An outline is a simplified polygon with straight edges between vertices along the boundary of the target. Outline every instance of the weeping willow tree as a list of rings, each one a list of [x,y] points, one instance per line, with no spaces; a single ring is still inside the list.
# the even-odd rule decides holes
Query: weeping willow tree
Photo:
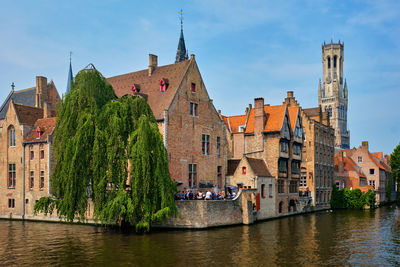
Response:
[[[176,207],[174,203],[173,195],[176,191],[176,186],[169,176],[167,154],[153,114],[146,101],[139,97],[127,96],[117,99],[111,86],[95,68],[80,71],[75,78],[71,91],[67,94],[60,107],[55,128],[54,137],[56,164],[51,180],[53,196],[41,198],[35,206],[35,212],[52,213],[55,208],[60,217],[70,222],[75,219],[83,220],[88,206],[88,199],[92,198],[94,206],[94,218],[105,224],[129,224],[133,223],[138,231],[149,231],[151,224],[176,214]]]

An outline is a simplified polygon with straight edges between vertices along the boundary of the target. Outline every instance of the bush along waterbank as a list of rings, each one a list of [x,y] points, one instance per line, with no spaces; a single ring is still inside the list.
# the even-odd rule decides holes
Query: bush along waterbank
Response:
[[[370,188],[367,193],[363,193],[360,189],[349,190],[351,189],[346,188],[339,190],[336,185],[333,185],[332,195],[330,203],[332,209],[363,209],[367,207],[371,208],[375,208],[375,203],[376,197],[374,192]]]
[[[176,185],[171,179],[169,174],[167,153],[152,110],[143,98],[129,95],[118,99],[115,95],[112,87],[94,67],[79,72],[73,81],[71,90],[64,98],[59,108],[54,135],[54,145],[56,164],[51,179],[52,196],[41,198],[34,207],[35,213],[42,212],[49,215],[55,210],[61,219],[71,222],[75,219],[83,222],[88,205],[88,198],[92,199],[94,206],[93,218],[105,225],[129,225],[133,224],[138,232],[149,232],[152,223],[161,221],[169,216],[176,215],[177,209],[175,205],[173,196],[176,191]]]

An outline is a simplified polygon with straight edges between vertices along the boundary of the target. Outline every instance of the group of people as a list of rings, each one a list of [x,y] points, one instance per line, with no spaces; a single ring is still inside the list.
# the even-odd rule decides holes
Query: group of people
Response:
[[[178,191],[175,195],[175,200],[218,200],[231,199],[235,197],[237,193],[233,192],[231,194],[230,190],[229,190],[226,195],[224,191],[217,192],[219,191],[217,190],[214,191],[208,190],[206,192],[202,192],[201,190],[196,191],[190,190],[186,190],[186,189],[183,191]]]

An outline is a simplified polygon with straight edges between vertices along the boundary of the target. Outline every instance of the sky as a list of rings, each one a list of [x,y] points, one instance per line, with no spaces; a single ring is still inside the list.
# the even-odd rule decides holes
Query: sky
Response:
[[[194,54],[208,92],[216,108],[221,110],[224,115],[243,114],[246,107],[257,97],[264,97],[265,103],[277,105],[282,103],[288,91],[294,91],[294,95],[303,108],[318,106],[318,82],[322,75],[321,46],[323,42],[338,41],[344,42],[344,76],[347,80],[349,98],[348,119],[352,147],[358,147],[362,141],[369,141],[370,151],[382,151],[389,154],[400,141],[400,122],[398,98],[400,94],[400,1],[359,0],[339,1],[324,0],[306,1],[247,1],[225,0],[169,1],[83,1],[41,1],[4,1],[0,10],[0,102],[4,101],[11,89],[11,82],[15,83],[17,90],[35,86],[35,76],[45,76],[53,80],[60,94],[65,93],[69,63],[69,52],[72,51],[72,63],[74,75],[91,62],[106,78],[147,68],[149,52],[158,55],[159,66],[174,63],[180,30],[179,10],[183,9],[185,42],[190,54]]]

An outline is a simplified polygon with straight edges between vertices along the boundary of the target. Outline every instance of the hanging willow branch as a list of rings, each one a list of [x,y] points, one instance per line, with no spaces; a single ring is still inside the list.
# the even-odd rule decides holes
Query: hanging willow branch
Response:
[[[169,176],[167,154],[153,114],[146,101],[139,97],[127,96],[117,99],[111,86],[96,69],[80,71],[75,79],[71,90],[62,103],[58,115],[55,132],[55,155],[57,160],[54,172],[51,178],[53,197],[42,198],[35,206],[35,212],[48,212],[55,208],[59,216],[69,221],[84,219],[85,214],[88,204],[88,196],[92,197],[94,205],[94,217],[104,224],[128,223],[136,226],[137,231],[149,231],[151,224],[176,214],[176,207],[172,196],[176,191],[176,186]]]

